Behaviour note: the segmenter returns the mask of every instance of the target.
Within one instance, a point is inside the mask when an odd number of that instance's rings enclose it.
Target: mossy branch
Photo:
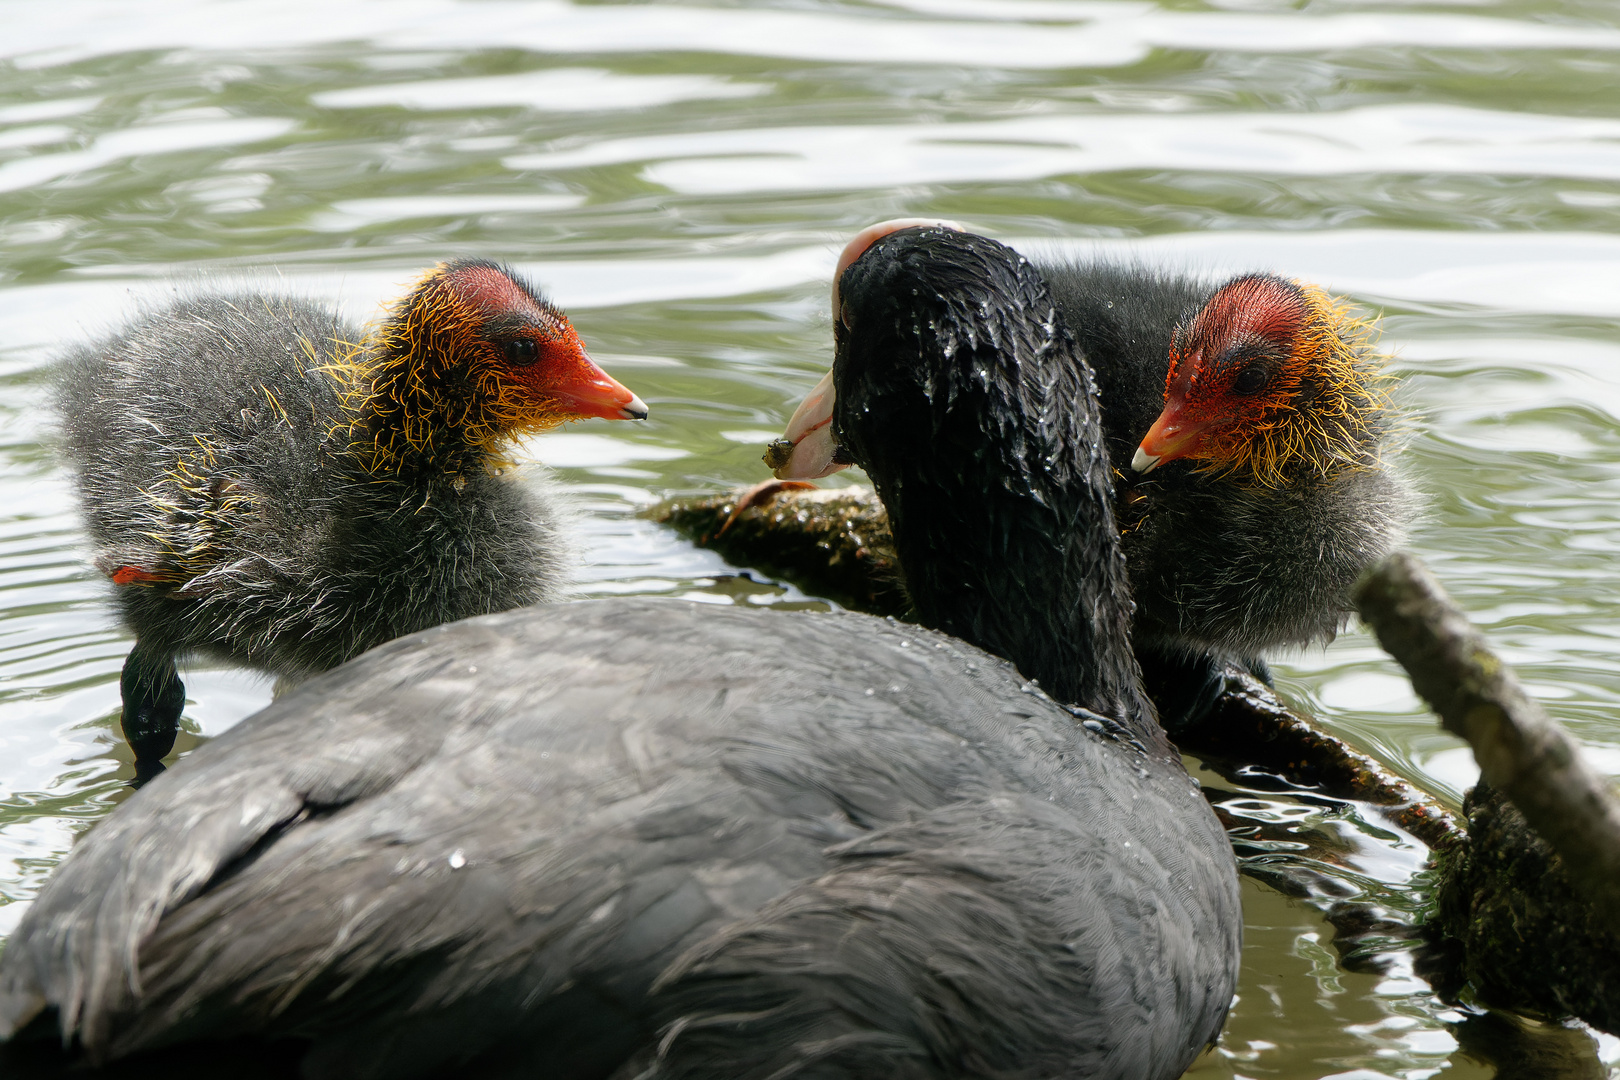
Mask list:
[[[1506,796],[1521,812],[1530,826],[1559,854],[1572,884],[1620,930],[1620,799],[1610,781],[1585,763],[1574,740],[1526,695],[1509,666],[1496,655],[1418,557],[1402,552],[1389,557],[1365,576],[1354,590],[1358,608],[1383,647],[1407,670],[1417,691],[1434,708],[1446,729],[1470,742],[1485,781]]]

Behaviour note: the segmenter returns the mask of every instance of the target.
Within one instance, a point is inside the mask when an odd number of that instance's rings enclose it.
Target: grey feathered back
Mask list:
[[[524,609],[397,640],[307,686],[193,753],[102,822],[72,853],[13,939],[0,966],[0,1023],[20,1027],[47,1002],[97,1056],[246,1031],[314,1040],[303,1069],[310,1080],[450,1075],[685,1078],[848,1077],[1086,1076],[1092,1080],[1170,1080],[1217,1034],[1233,990],[1241,922],[1232,856],[1225,835],[1185,771],[1106,734],[1100,717],[1056,706],[1008,664],[938,632],[852,614],[781,614],[639,598]]]

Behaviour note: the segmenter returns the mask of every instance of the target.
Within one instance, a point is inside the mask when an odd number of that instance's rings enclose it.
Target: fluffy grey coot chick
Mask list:
[[[1280,649],[1330,642],[1354,611],[1349,590],[1363,572],[1403,543],[1417,511],[1416,498],[1391,460],[1399,446],[1399,418],[1372,329],[1350,306],[1312,285],[1265,274],[1244,274],[1217,285],[1136,268],[1048,263],[1041,267],[1064,317],[1096,369],[1110,453],[1116,463],[1116,502],[1138,610],[1132,628],[1139,658],[1165,723],[1173,729],[1198,720],[1224,686],[1223,661],[1243,663],[1270,681],[1263,657]]]
[[[525,490],[499,477],[505,440],[577,417],[642,418],[646,406],[592,363],[566,316],[510,270],[483,260],[461,260],[434,267],[365,335],[325,306],[269,294],[200,295],[145,313],[110,338],[75,350],[59,366],[57,406],[98,568],[113,582],[121,616],[136,638],[122,676],[123,725],[143,777],[157,770],[172,745],[185,696],[174,661],[188,653],[250,666],[296,681],[335,666],[384,641],[444,622],[550,599],[562,580],[554,508],[543,491]]]
[[[1134,628],[1138,646],[1177,647],[1245,660],[1278,648],[1330,641],[1353,609],[1348,591],[1361,572],[1399,545],[1414,514],[1414,498],[1390,465],[1398,419],[1370,326],[1320,288],[1264,274],[1245,274],[1215,286],[1166,275],[1099,265],[1042,265],[1055,300],[1097,372],[1110,453],[1118,465],[1123,541],[1140,610]]]

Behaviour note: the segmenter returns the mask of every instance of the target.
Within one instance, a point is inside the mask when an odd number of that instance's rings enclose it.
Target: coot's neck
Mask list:
[[[466,360],[471,329],[451,321],[443,326],[420,316],[414,296],[367,336],[346,370],[349,385],[344,397],[351,447],[371,474],[406,480],[455,477],[488,467],[502,435],[487,407],[488,388],[480,386]]]
[[[842,278],[843,316],[837,332],[835,429],[842,443],[869,472],[888,511],[907,584],[921,620],[1011,660],[1056,699],[1113,715],[1150,747],[1168,747],[1140,688],[1140,674],[1128,640],[1132,603],[1112,509],[1112,485],[1091,373],[1037,273],[1015,252],[980,236],[931,229],[901,231],[876,243]]]

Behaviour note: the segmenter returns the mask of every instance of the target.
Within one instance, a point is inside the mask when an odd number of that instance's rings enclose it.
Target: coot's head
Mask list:
[[[843,300],[843,281],[846,271],[879,240],[903,230],[963,232],[961,225],[951,221],[917,218],[887,220],[864,229],[845,245],[835,268],[832,286],[832,311],[836,358],[835,363],[795,410],[782,439],[770,444],[764,460],[779,479],[809,480],[824,477],[857,463],[849,447],[834,434],[834,411],[836,406],[835,375],[846,351],[850,329],[856,314]],[[884,375],[883,368],[843,361],[846,381]],[[862,395],[863,404],[876,395]]]
[[[565,314],[511,268],[483,259],[461,259],[439,264],[425,274],[405,297],[393,304],[352,361],[353,386],[376,440],[378,465],[390,463],[409,450],[432,455],[442,447],[464,447],[486,450],[501,439],[580,418],[645,419],[648,409],[638,397],[595,365]]]
[[[887,510],[907,588],[919,620],[1009,659],[1053,695],[1126,720],[1149,738],[1159,738],[1142,697],[1128,636],[1131,602],[1112,507],[1112,484],[1091,372],[1075,339],[1061,319],[1043,277],[1022,256],[998,242],[939,223],[891,222],[865,231],[845,250],[834,292],[835,357],[832,370],[800,407],[767,457],[780,479],[807,479],[856,463],[866,470]]]
[[[1141,442],[1131,465],[1140,474],[1184,458],[1201,470],[1272,488],[1306,473],[1323,474],[1339,464],[1371,464],[1376,460],[1378,439],[1387,425],[1388,399],[1381,389],[1382,356],[1371,346],[1372,327],[1320,288],[1262,274],[1241,276],[1223,285],[1195,315],[1177,326],[1172,340],[1164,409]]]

